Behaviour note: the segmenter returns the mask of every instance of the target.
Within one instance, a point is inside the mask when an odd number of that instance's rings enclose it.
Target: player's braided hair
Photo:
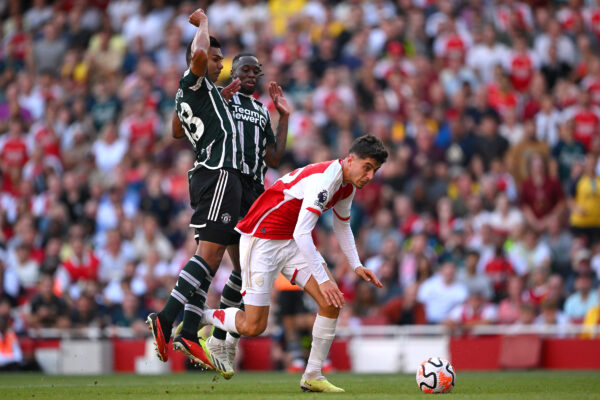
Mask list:
[[[387,159],[388,153],[380,139],[372,135],[364,135],[354,140],[349,151],[349,153],[357,155],[360,159],[371,158],[381,164],[383,164]]]

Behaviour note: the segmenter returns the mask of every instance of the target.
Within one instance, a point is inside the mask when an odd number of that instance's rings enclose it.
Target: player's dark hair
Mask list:
[[[363,135],[353,141],[349,153],[357,155],[361,159],[371,158],[380,164],[384,164],[387,159],[388,153],[380,139],[371,135]]]
[[[241,53],[236,55],[233,59],[232,63],[232,67],[234,70],[237,66],[238,61],[243,57],[252,57],[257,58],[255,54],[247,52],[243,53]]]
[[[215,37],[211,36],[210,37],[210,47],[217,48],[221,48],[221,44],[220,43]]]
[[[188,65],[190,65],[192,54],[191,45],[192,47],[193,38],[188,44],[186,48],[186,61]],[[210,47],[217,48],[221,48],[221,44],[220,43],[215,37],[211,36],[209,36],[210,42]]]

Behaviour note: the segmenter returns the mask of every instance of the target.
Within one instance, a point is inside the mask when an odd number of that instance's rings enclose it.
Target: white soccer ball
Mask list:
[[[420,364],[416,373],[416,378],[417,384],[422,392],[427,393],[449,393],[452,389],[455,383],[456,375],[453,367],[448,360],[437,357],[431,357]]]

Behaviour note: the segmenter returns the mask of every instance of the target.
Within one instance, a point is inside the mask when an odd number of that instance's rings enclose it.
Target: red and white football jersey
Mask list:
[[[25,139],[21,137],[9,137],[6,134],[0,141],[0,160],[5,167],[23,167],[28,160],[28,148]]]
[[[355,193],[355,187],[351,184],[344,185],[342,175],[342,160],[334,160],[310,165],[295,170],[282,177],[266,190],[254,203],[246,216],[236,225],[236,230],[242,234],[266,239],[279,240],[286,240],[293,239],[293,235],[301,209],[306,209],[318,215],[331,208],[336,216],[346,222],[350,217],[350,211],[351,203]]]
[[[574,106],[564,110],[564,121],[573,120],[574,126],[574,138],[589,150],[594,137],[600,133],[600,110],[596,107],[591,107],[586,109],[579,106]]]
[[[514,52],[513,50],[508,58],[505,67],[509,71],[512,84],[515,90],[522,92],[527,90],[535,72],[538,68],[539,64],[535,55],[533,52],[528,51],[524,53]]]

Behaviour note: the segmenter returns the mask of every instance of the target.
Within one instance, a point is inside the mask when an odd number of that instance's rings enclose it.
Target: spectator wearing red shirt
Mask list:
[[[493,258],[486,263],[484,270],[485,274],[489,277],[492,282],[496,299],[503,298],[507,290],[507,282],[509,278],[516,274],[510,262],[504,253],[502,243],[497,243]]]
[[[526,39],[522,36],[515,37],[514,47],[509,56],[504,59],[504,68],[509,74],[511,83],[514,89],[520,92],[524,92],[528,89],[535,72],[539,67],[539,62],[534,52],[527,47]]]
[[[563,114],[563,122],[573,121],[574,127],[574,139],[579,142],[589,151],[593,140],[596,137],[600,134],[600,108],[591,104],[590,94],[587,90],[583,90],[578,93],[577,101],[577,105],[567,108]]]
[[[84,231],[82,225],[73,225],[69,233],[70,239],[69,238],[70,255],[64,259],[56,274],[55,286],[54,290],[59,296],[67,292],[71,298],[78,298],[82,292],[79,284],[88,281],[96,281],[98,276],[99,260],[92,250],[87,247],[84,241]]]
[[[21,168],[25,165],[28,160],[28,149],[23,130],[23,123],[19,117],[12,117],[9,123],[9,129],[7,134],[0,136],[0,161],[2,169]]]
[[[467,331],[473,327],[478,325],[491,324],[496,322],[498,317],[497,307],[486,299],[483,292],[479,290],[474,290],[469,293],[468,299],[463,303],[457,306],[451,310],[448,317],[443,323],[452,330]]]
[[[160,133],[161,127],[161,122],[159,116],[153,111],[147,108],[145,99],[138,99],[133,106],[133,111],[131,115],[123,120],[119,126],[119,132],[120,136],[128,141],[130,149],[139,148],[145,153],[151,153],[156,139]]]
[[[526,289],[525,296],[526,301],[537,306],[541,304],[547,297],[549,292],[548,281],[548,268],[544,267],[537,267],[530,272],[528,288]]]
[[[560,216],[564,209],[565,205],[563,191],[559,181],[549,175],[542,155],[534,154],[530,161],[530,176],[522,183],[521,192],[521,206],[527,223],[534,229],[539,232],[547,230],[549,222],[554,216]]]

